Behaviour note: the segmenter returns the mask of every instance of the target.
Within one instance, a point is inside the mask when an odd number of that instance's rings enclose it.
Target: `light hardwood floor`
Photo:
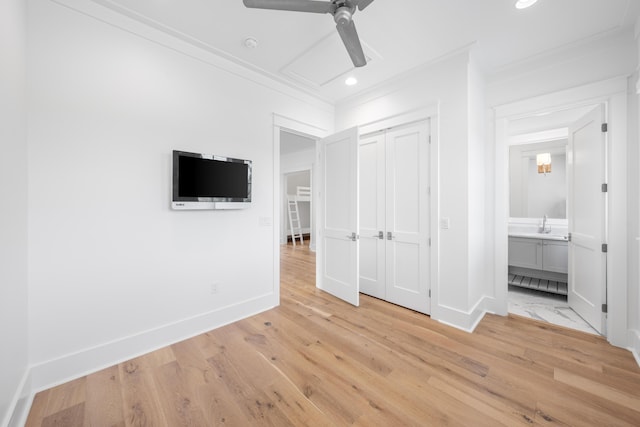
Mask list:
[[[629,351],[613,347],[599,337],[519,317],[486,315],[472,335],[441,324],[426,316],[362,295],[360,308],[354,308],[314,288],[315,262],[307,247],[282,248],[281,305],[277,308],[162,349],[37,394],[28,419],[27,426],[266,426],[432,426],[447,425],[474,426],[519,425],[640,426],[640,370]]]

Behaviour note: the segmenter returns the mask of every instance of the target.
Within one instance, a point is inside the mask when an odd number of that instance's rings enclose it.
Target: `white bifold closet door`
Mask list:
[[[429,145],[429,121],[424,121],[361,137],[359,157],[360,253],[360,292],[427,314],[430,314],[430,290],[429,245],[430,232]]]

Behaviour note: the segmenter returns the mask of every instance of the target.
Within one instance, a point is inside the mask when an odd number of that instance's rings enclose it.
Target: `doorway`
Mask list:
[[[600,253],[599,245],[606,240],[606,193],[602,193],[597,187],[606,181],[606,140],[600,128],[604,121],[604,107],[600,105],[587,105],[524,117],[510,121],[508,132],[509,163],[508,278],[508,311],[512,313],[591,333],[604,333],[605,317],[600,311],[601,301],[606,300],[606,254]],[[584,123],[589,123],[593,130],[586,128]]]
[[[609,130],[606,134],[608,153],[606,161],[608,183],[608,203],[605,221],[607,229],[607,251],[606,276],[608,285],[602,307],[606,312],[603,333],[611,344],[625,348],[629,345],[628,300],[628,208],[627,204],[628,184],[628,142],[627,138],[628,84],[626,77],[616,77],[494,107],[496,145],[494,171],[495,200],[494,205],[494,271],[495,279],[494,300],[490,306],[491,311],[501,315],[507,315],[508,303],[507,299],[508,261],[508,222],[509,218],[508,149],[510,122],[522,118],[589,105],[604,105]]]
[[[308,246],[313,250],[315,249],[315,217],[313,213],[313,200],[312,193],[316,153],[316,139],[281,128],[280,133],[280,213],[279,217],[280,231],[280,243],[285,244],[289,241],[293,241],[294,236],[302,236]],[[301,243],[298,239],[297,244]]]

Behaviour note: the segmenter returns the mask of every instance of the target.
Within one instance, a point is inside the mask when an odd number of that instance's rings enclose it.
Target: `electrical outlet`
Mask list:
[[[213,295],[218,293],[218,283],[212,283],[210,287],[210,293]]]

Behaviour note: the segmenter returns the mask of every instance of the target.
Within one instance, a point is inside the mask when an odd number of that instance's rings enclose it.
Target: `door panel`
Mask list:
[[[384,232],[385,228],[384,217],[385,213],[384,174],[385,154],[384,133],[380,133],[360,139],[360,169],[359,173],[360,181],[360,282],[360,292],[382,299],[386,298],[385,281],[385,247]],[[383,239],[379,239],[379,233],[383,231]]]
[[[419,268],[416,268],[420,261],[420,248],[418,244],[399,243],[397,241],[393,246],[393,254],[392,262],[396,268],[393,269],[395,276],[392,281],[397,289],[410,292],[416,295],[420,295],[420,281]]]
[[[604,215],[606,207],[606,193],[602,193],[601,186],[606,181],[605,172],[606,152],[605,137],[600,125],[604,122],[603,106],[599,106],[569,128],[569,145],[568,166],[569,182],[568,203],[570,240],[569,247],[569,282],[568,299],[569,305],[595,329],[599,332],[603,333],[603,316],[601,305],[605,301],[606,283],[606,254],[602,253],[601,245],[606,241]]]
[[[317,269],[317,287],[354,305],[359,305],[359,246],[357,237],[351,239],[352,235],[357,236],[359,222],[358,213],[358,129],[353,128],[328,137],[321,141],[320,178],[320,190],[321,210],[319,231],[320,235]]]
[[[386,251],[386,300],[428,314],[430,310],[429,287],[429,236],[430,211],[429,204],[429,129],[428,122],[388,131],[386,135],[386,230]]]
[[[420,190],[420,145],[420,137],[419,130],[408,132],[392,133],[387,136],[392,139],[389,145],[389,165],[388,172],[391,179],[390,184],[392,188],[386,189],[392,197],[392,204],[395,228],[395,232],[415,233],[420,231]]]

